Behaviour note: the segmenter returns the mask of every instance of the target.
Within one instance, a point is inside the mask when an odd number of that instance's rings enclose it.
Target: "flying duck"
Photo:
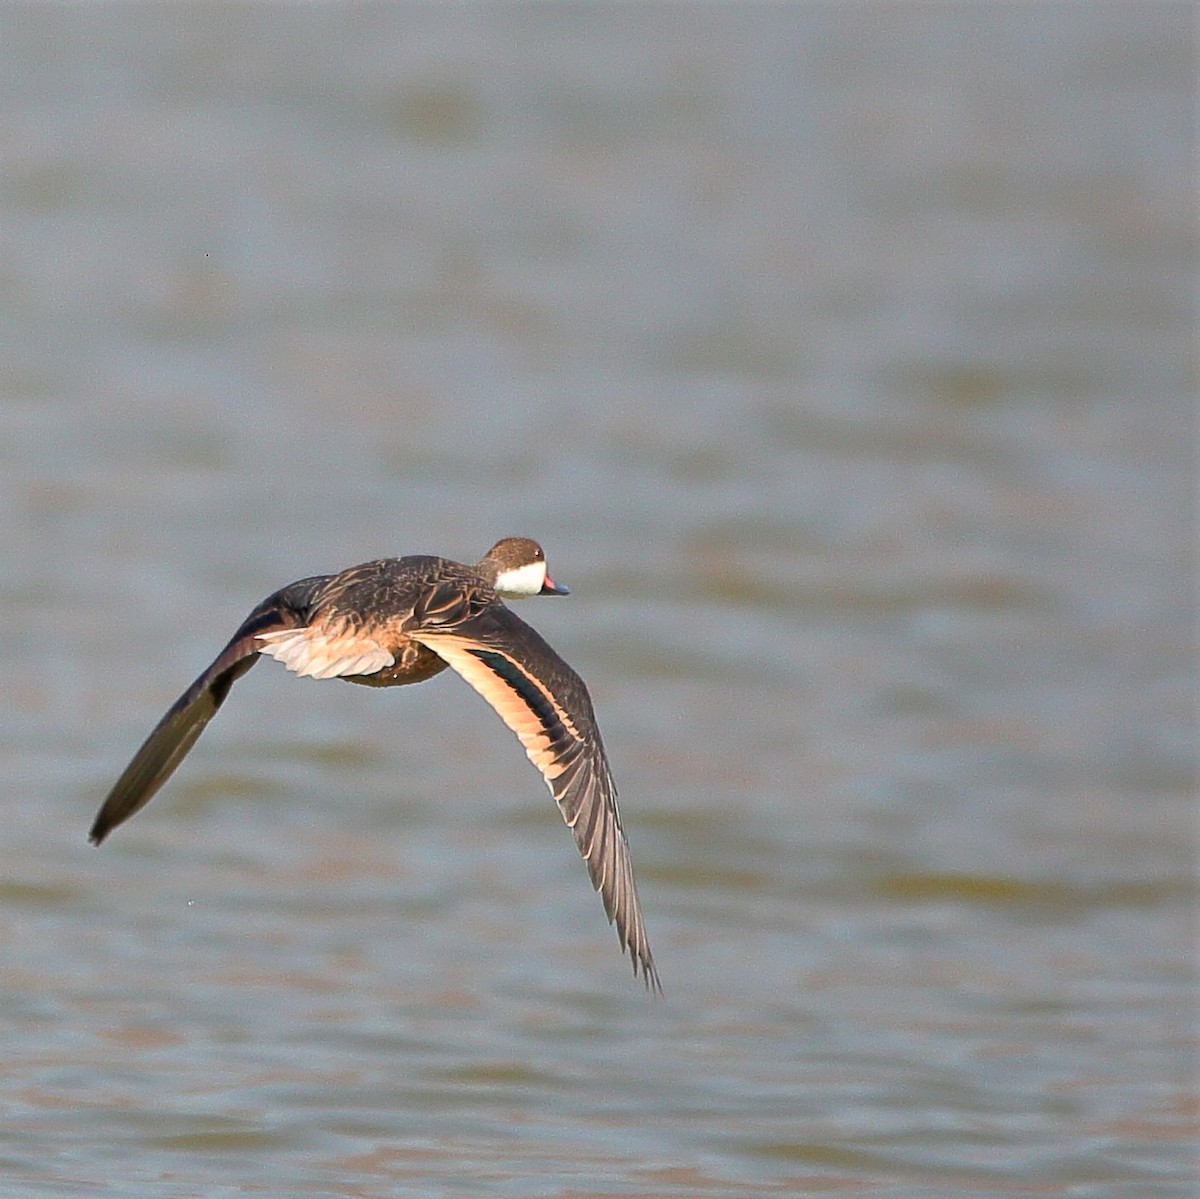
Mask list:
[[[382,687],[419,683],[451,667],[487,701],[518,738],[546,783],[568,824],[622,947],[650,990],[661,991],[636,892],[630,854],[617,807],[616,791],[586,684],[534,629],[512,613],[502,600],[569,593],[550,578],[542,548],[532,539],[511,536],[498,541],[476,566],[424,554],[370,561],[335,574],[305,578],[276,591],[253,610],[217,657],[165,714],[109,792],[90,829],[89,840],[97,846],[118,826],[144,807],[177,768],[238,679],[264,654],[274,658],[298,675]]]

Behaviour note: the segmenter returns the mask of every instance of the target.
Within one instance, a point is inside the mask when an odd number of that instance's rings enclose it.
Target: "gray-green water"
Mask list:
[[[1165,1197],[1190,1195],[1194,1177],[1192,417],[1194,79],[1189,5],[11,6],[0,13],[0,697],[3,703],[0,864],[0,1193],[31,1196],[759,1197],[772,1195]],[[433,552],[471,559],[507,532],[538,536],[573,597],[521,609],[590,682],[619,784],[666,999],[652,1003],[632,980],[551,801],[509,733],[453,675],[392,694],[295,679],[269,661],[245,678],[166,792],[98,852],[83,840],[96,805],[141,738],[257,600],[287,581],[386,553]]]

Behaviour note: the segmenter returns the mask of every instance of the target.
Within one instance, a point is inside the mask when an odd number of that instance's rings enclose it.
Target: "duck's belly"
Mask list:
[[[381,687],[398,686],[422,682],[446,669],[447,663],[431,650],[404,636],[399,645],[389,647],[395,658],[395,664],[369,675],[345,675],[345,681],[362,685]]]

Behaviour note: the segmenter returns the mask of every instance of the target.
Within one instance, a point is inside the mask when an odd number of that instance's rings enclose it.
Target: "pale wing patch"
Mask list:
[[[321,679],[373,673],[394,665],[396,659],[384,646],[372,638],[350,634],[324,634],[311,627],[288,629],[256,635],[261,645],[260,652],[276,659],[299,676]]]
[[[541,723],[524,700],[468,649],[463,642],[446,635],[425,636],[414,631],[411,636],[438,654],[491,705],[504,722],[519,738],[531,762],[540,772],[553,793],[552,782],[565,768],[555,757],[548,737]]]

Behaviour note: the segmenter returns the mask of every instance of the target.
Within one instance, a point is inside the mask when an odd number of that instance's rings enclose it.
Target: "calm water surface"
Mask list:
[[[0,456],[4,838],[0,839],[0,1191],[6,1196],[760,1197],[773,1195],[1162,1197],[1191,1195],[1195,1176],[1192,499],[1193,96],[1189,6],[1105,6],[17,6],[0,13]],[[590,682],[617,776],[666,997],[653,1003],[633,981],[546,792],[506,729],[452,674],[397,693],[298,681],[270,662],[246,677],[166,792],[98,852],[83,839],[98,801],[151,725],[259,599],[287,581],[383,554],[433,551],[471,560],[505,533],[537,535],[573,598],[521,609]]]

